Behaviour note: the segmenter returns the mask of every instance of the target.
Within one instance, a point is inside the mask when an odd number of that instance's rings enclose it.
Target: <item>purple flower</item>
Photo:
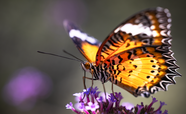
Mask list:
[[[102,96],[102,99],[105,103],[109,97],[109,93],[107,93],[101,92],[101,95],[99,96]],[[105,96],[105,94],[106,94],[106,95]]]
[[[153,104],[159,100],[155,100],[157,99],[152,96],[152,101],[148,107],[147,111],[149,111]]]
[[[66,109],[70,109],[76,113],[79,114],[79,112],[78,111],[74,109],[72,102],[69,102],[71,103],[66,105]]]
[[[113,102],[113,103],[117,101],[118,100],[114,97],[117,97],[113,95],[113,94],[112,92],[109,96],[109,101]]]
[[[119,107],[120,102],[123,98],[120,92],[119,93],[115,92],[115,97],[117,98],[116,103],[116,107]]]
[[[106,108],[107,112],[113,107],[114,102],[118,101],[117,100],[113,94],[112,92],[109,96],[109,100],[108,98],[109,103],[107,109]]]
[[[42,99],[47,97],[49,95],[51,88],[52,84],[50,78],[41,72],[31,67],[26,67],[28,68],[24,68],[16,72],[14,75],[8,82],[5,86],[3,91],[3,95],[6,102],[15,106],[21,109],[28,109],[32,108],[35,103],[38,99]]]
[[[72,102],[69,102],[71,103],[66,105],[66,109],[72,109],[73,107],[73,106]]]
[[[168,111],[166,109],[163,114],[168,114]]]
[[[160,101],[160,105],[158,109],[155,111],[153,112],[160,112],[163,105],[167,105],[165,103]]]
[[[83,111],[85,108],[85,107],[84,103],[80,102],[81,103],[76,103],[75,105],[76,109],[81,110],[79,111]]]
[[[99,106],[97,102],[96,102],[93,104],[92,102],[88,102],[88,106],[86,106],[86,109],[89,110],[94,111],[99,108]]]
[[[75,97],[76,101],[81,101],[82,100],[84,96],[83,92],[79,93],[76,93],[72,95],[77,97],[76,98]]]
[[[95,99],[99,102],[100,107],[100,111],[104,110],[103,109],[103,97],[101,96],[98,98]]]
[[[123,104],[122,102],[122,106],[125,106],[127,110],[131,110],[134,106],[133,104],[128,102],[124,102]]]
[[[144,107],[141,105],[137,105],[138,110],[137,114],[140,114],[141,111]]]

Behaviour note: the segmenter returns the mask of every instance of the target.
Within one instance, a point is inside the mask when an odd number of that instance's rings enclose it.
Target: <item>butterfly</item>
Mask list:
[[[175,84],[174,76],[182,76],[176,71],[179,67],[175,62],[176,60],[173,56],[173,52],[170,50],[171,46],[171,42],[172,38],[170,34],[171,20],[171,15],[168,9],[160,7],[155,7],[157,8],[148,9],[140,12],[134,15],[122,23],[114,29],[102,43],[96,39],[90,36],[83,32],[72,23],[68,21],[64,21],[64,26],[68,32],[69,36],[73,41],[78,49],[88,62],[83,62],[83,68],[94,76],[95,80],[100,80],[103,84],[109,80],[116,85],[124,89],[135,96],[135,97],[140,96],[148,97],[156,92],[160,90],[166,91],[169,84]]]

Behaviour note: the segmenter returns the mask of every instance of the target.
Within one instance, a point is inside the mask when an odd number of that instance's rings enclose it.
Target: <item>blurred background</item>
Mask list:
[[[153,95],[155,97],[160,101],[164,102],[168,105],[163,107],[163,110],[167,109],[170,114],[174,114],[176,113],[183,114],[186,100],[185,95],[186,86],[185,81],[186,79],[184,70],[185,66],[186,51],[184,51],[186,47],[185,44],[186,39],[185,36],[186,5],[180,0],[171,0],[167,1],[157,0],[152,1],[146,0],[119,0],[115,1],[109,0],[104,0],[100,1],[96,0],[47,0],[43,1],[33,0],[8,0],[4,1],[0,1],[0,54],[1,52],[0,61],[0,114],[57,114],[74,113],[70,110],[67,110],[65,106],[67,103],[71,102],[75,103],[73,94],[83,91],[83,82],[82,80],[83,72],[79,63],[75,61],[67,60],[56,57],[37,53],[38,50],[68,56],[61,51],[64,49],[82,59],[85,60],[76,48],[64,29],[62,24],[63,20],[67,19],[77,24],[85,32],[101,41],[103,41],[107,36],[117,25],[130,16],[144,9],[160,6],[169,9],[172,15],[172,32],[173,40],[171,49],[175,52],[174,56],[177,60],[177,64],[181,67],[178,71],[184,76],[181,78],[175,78],[177,83],[176,85],[170,85],[167,92],[159,92]],[[151,102],[151,98],[148,99],[140,97],[136,98],[119,87],[114,86],[114,90],[117,92],[121,92],[124,97],[123,102],[129,102],[135,105],[144,102],[144,104],[148,104]],[[109,81],[106,85],[106,89],[109,94],[111,91],[111,84]],[[102,86],[100,81],[95,81],[95,85],[102,91]],[[159,103],[156,103],[155,107],[159,107]]]

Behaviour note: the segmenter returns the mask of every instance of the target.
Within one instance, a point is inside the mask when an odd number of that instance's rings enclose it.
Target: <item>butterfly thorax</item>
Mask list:
[[[107,82],[110,77],[111,74],[108,72],[108,68],[107,68],[102,64],[97,65],[93,64],[91,68],[92,69],[92,73],[95,79],[98,79],[103,83]]]
[[[107,68],[102,64],[96,65],[95,63],[85,62],[81,64],[83,65],[82,66],[83,70],[84,70],[91,73],[94,77],[94,80],[99,80],[103,83],[107,82],[109,80],[110,76],[109,68]]]

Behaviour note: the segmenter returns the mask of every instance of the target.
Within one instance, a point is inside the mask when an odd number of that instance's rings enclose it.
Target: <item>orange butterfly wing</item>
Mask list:
[[[77,28],[74,24],[68,21],[64,21],[64,26],[67,31],[68,31],[69,35],[75,44],[78,49],[87,60],[88,61],[92,63],[96,61],[96,54],[99,48],[100,44],[100,42],[96,39],[92,37],[91,37]]]
[[[170,33],[170,25],[171,27],[170,21],[171,23],[170,14],[169,12],[166,8],[166,12],[165,14],[164,9],[159,7],[160,8],[158,9],[163,11],[159,11],[156,9],[152,9],[146,10],[137,14],[136,14],[118,26],[104,41],[100,47],[97,53],[97,59],[96,63],[97,65],[101,62],[106,62],[110,57],[127,50],[133,49],[138,47],[147,46],[161,46],[164,42],[167,46],[171,46],[169,42],[171,38]],[[160,24],[159,20],[160,21],[162,22]]]
[[[129,92],[135,96],[139,96],[141,95],[147,97],[151,94],[159,90],[167,90],[167,85],[175,83],[174,78],[175,76],[179,76],[181,75],[175,71],[179,67],[175,64],[175,60],[173,56],[172,57],[173,53],[170,49],[171,45],[170,41],[171,41],[170,29],[171,23],[170,14],[168,10],[163,8],[157,7],[159,8],[146,10],[139,13],[133,16],[129,19],[118,26],[105,40],[100,47],[97,53],[96,60],[96,65],[98,66],[101,64],[103,64],[105,68],[109,69],[108,72],[113,77],[109,79],[115,84],[121,87]]]

